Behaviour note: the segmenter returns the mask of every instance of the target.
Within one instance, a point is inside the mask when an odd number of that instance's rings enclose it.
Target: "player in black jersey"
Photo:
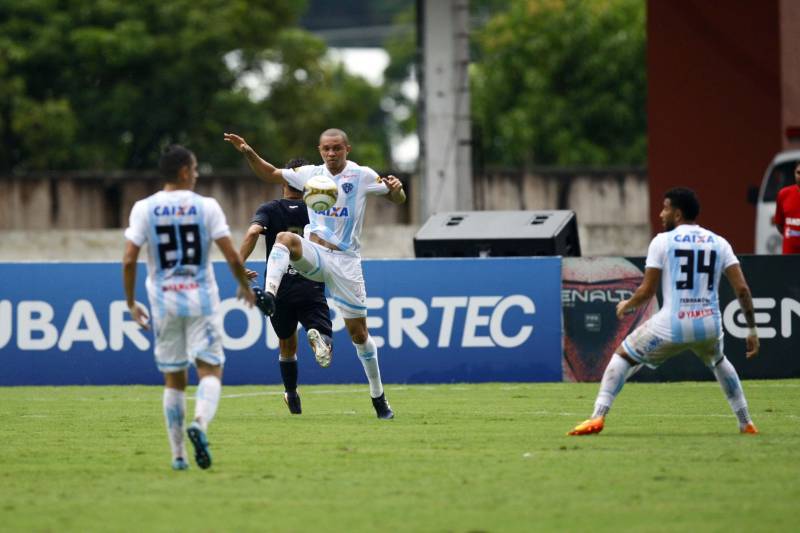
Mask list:
[[[298,321],[305,328],[308,340],[319,364],[324,367],[330,366],[332,352],[332,330],[329,310],[324,291],[324,283],[312,281],[300,275],[290,266],[277,294],[275,313],[269,318],[279,339],[279,358],[280,370],[285,389],[284,400],[292,414],[302,413],[300,397],[297,392],[298,371],[297,362],[297,329]],[[279,232],[288,231],[302,235],[304,227],[309,223],[307,208],[302,198],[303,193],[284,182],[282,199],[266,202],[257,209],[241,246],[240,254],[245,262],[254,249],[261,234],[265,236],[267,258]],[[294,168],[309,164],[304,159],[293,159],[286,163],[286,168]],[[253,279],[259,274],[249,269],[248,276]]]

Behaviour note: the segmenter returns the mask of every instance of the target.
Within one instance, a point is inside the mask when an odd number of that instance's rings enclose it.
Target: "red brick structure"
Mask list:
[[[661,227],[658,218],[664,191],[671,186],[684,185],[697,190],[702,203],[701,224],[728,237],[738,253],[752,253],[754,246],[755,208],[747,201],[747,187],[760,184],[764,170],[775,153],[792,145],[785,135],[787,127],[800,125],[800,3],[792,0],[732,0],[722,3],[699,0],[648,0],[647,27],[648,103],[648,169],[650,189],[650,216],[654,233]]]

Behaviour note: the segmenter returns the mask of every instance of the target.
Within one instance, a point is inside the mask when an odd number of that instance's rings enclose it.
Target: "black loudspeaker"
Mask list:
[[[581,256],[576,217],[574,211],[560,210],[556,211],[473,211],[440,213],[431,216],[414,237],[415,257],[497,257],[520,256]]]

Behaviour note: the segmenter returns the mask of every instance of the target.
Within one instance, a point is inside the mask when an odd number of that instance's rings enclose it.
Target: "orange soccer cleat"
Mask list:
[[[759,432],[757,428],[754,424],[753,422],[749,422],[745,425],[740,427],[740,433],[745,434],[759,434]]]
[[[599,417],[586,420],[578,425],[567,434],[569,435],[586,435],[600,433],[604,427],[604,417]]]

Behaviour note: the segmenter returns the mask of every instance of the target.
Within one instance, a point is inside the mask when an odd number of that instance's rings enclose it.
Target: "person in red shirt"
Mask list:
[[[800,254],[800,162],[798,162],[795,167],[794,175],[796,184],[782,188],[778,193],[776,205],[776,213],[773,221],[777,228],[783,236],[783,254]]]

